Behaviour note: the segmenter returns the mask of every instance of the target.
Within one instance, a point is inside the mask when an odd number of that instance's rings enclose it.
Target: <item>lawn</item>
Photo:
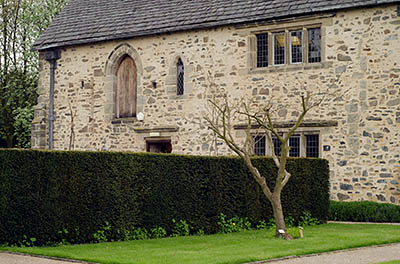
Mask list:
[[[305,238],[292,241],[286,241],[273,238],[273,230],[257,230],[228,234],[220,234],[205,236],[196,236],[122,242],[51,247],[18,248],[0,247],[0,250],[10,251],[88,261],[107,264],[150,263],[188,263],[243,263],[286,256],[299,255],[387,243],[400,242],[400,227],[388,225],[360,225],[326,224],[304,228]]]

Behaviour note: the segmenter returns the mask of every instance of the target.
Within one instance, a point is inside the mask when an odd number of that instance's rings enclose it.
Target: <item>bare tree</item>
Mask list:
[[[75,132],[74,127],[75,129],[75,123],[74,121],[77,114],[77,110],[73,111],[73,108],[70,101],[68,102],[69,106],[70,113],[69,113],[71,118],[70,123],[70,132],[69,145],[68,150],[73,150],[75,145]]]
[[[230,103],[227,96],[223,94],[210,100],[210,114],[205,116],[205,119],[212,131],[216,134],[218,138],[224,141],[228,147],[240,157],[245,163],[254,179],[261,188],[266,198],[271,202],[276,226],[276,237],[280,237],[289,240],[293,239],[286,231],[286,229],[281,200],[281,194],[283,189],[289,181],[291,174],[286,170],[286,166],[290,148],[288,141],[302,123],[307,113],[312,109],[320,105],[324,99],[324,95],[317,96],[307,92],[300,96],[301,100],[301,110],[297,119],[287,133],[281,135],[276,128],[273,121],[274,105],[272,100],[263,107],[253,107],[251,103],[243,100],[234,104]],[[254,130],[262,131],[271,147],[273,143],[272,137],[276,138],[281,144],[281,155],[277,157],[272,146],[271,150],[273,159],[278,169],[276,177],[276,182],[273,189],[267,184],[266,179],[253,164],[251,157],[254,152]],[[246,120],[246,136],[244,142],[240,142],[233,136],[234,122],[239,119]]]

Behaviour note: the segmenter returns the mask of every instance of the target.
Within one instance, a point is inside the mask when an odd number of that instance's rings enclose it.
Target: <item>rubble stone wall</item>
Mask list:
[[[299,132],[317,131],[320,135],[320,156],[329,160],[331,171],[331,198],[337,200],[370,200],[400,204],[400,19],[397,15],[397,4],[371,8],[357,9],[270,24],[234,27],[234,26],[203,30],[182,32],[63,48],[56,72],[55,95],[55,148],[61,150],[73,149],[146,152],[146,140],[157,139],[171,139],[173,153],[184,154],[218,155],[231,154],[225,145],[215,139],[202,117],[209,107],[207,102],[219,91],[225,91],[232,101],[242,98],[253,98],[260,106],[272,98],[276,105],[283,106],[277,111],[276,120],[280,122],[294,121],[299,114],[301,91],[305,89],[314,93],[322,92],[328,94],[326,102],[306,116],[306,122],[312,122],[315,127],[300,127]],[[317,25],[321,27],[322,37],[322,63],[274,66],[263,69],[254,67],[252,42],[256,33],[266,31],[285,30],[303,25]],[[144,113],[144,120],[140,121],[135,118],[116,119],[114,115],[115,107],[115,68],[123,54],[131,55],[138,67],[138,112]],[[49,64],[41,55],[40,68],[39,103],[35,110],[32,143],[34,148],[46,148],[48,107]],[[176,96],[176,62],[180,57],[185,67],[185,92],[183,96]],[[235,135],[239,140],[244,138],[244,130],[236,129]],[[319,125],[327,122],[333,125]]]

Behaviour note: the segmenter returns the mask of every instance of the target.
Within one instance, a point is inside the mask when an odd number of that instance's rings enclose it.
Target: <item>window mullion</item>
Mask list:
[[[307,28],[303,28],[303,63],[308,63],[308,32]]]
[[[255,35],[250,35],[248,38],[248,43],[249,43],[248,47],[249,57],[248,64],[250,67],[251,68],[257,68],[257,54],[258,50],[257,45],[257,36]]]
[[[274,65],[273,62],[274,51],[273,50],[273,35],[270,31],[268,34],[268,65]]]
[[[300,133],[300,157],[306,157],[306,137],[303,132],[301,135]]]
[[[291,57],[290,40],[290,34],[289,30],[285,30],[285,50],[284,48],[285,52],[285,61],[284,65],[285,64],[289,65],[290,63]]]

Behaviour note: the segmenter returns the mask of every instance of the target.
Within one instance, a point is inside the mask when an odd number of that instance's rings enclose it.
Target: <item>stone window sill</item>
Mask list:
[[[181,100],[188,99],[188,98],[187,94],[179,95],[173,94],[175,95],[171,95],[170,94],[169,99],[176,100]]]
[[[114,125],[128,124],[132,124],[134,123],[141,122],[135,117],[130,117],[126,118],[116,118],[112,119],[111,123]]]
[[[279,65],[273,65],[266,67],[254,68],[250,68],[248,72],[250,74],[268,73],[283,72],[287,72],[305,70],[325,69],[331,67],[333,63],[331,62],[323,62],[319,63],[309,63],[299,64]]]

